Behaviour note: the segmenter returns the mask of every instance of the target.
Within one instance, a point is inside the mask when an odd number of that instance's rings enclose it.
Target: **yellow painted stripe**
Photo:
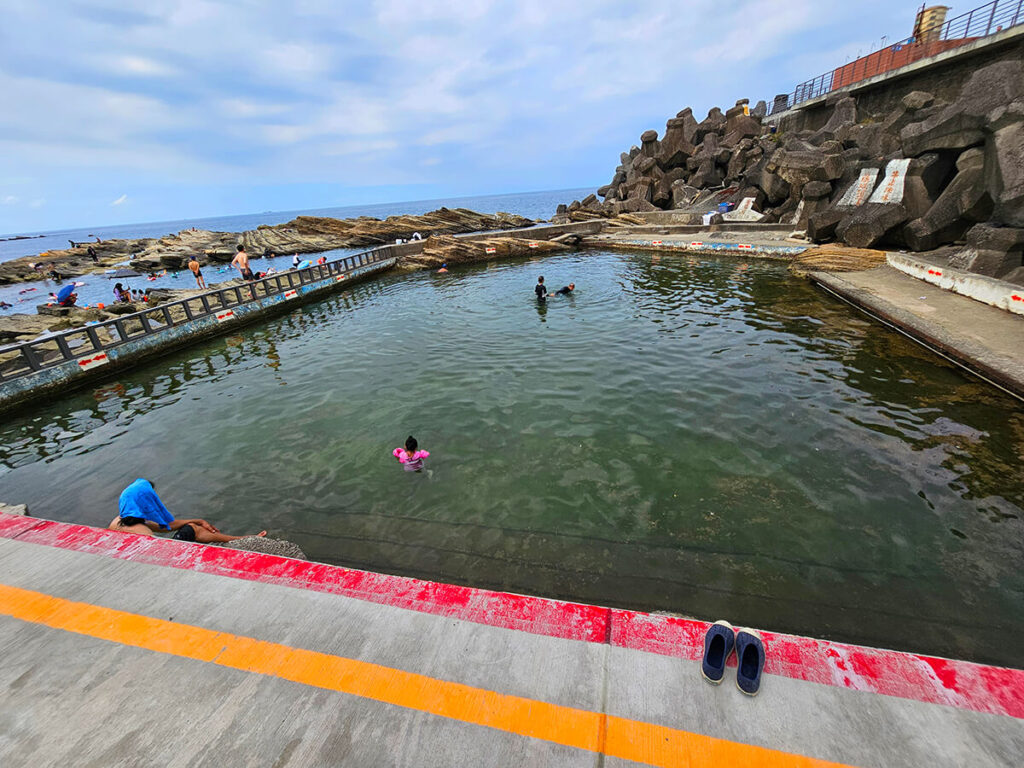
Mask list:
[[[755,765],[771,768],[785,766],[835,766],[839,764],[651,724],[500,693],[375,664],[79,602],[0,584],[0,615],[108,641],[349,694],[461,721],[650,765],[718,768],[726,764]]]

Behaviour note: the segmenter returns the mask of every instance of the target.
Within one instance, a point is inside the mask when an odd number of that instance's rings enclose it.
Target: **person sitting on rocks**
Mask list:
[[[128,303],[132,301],[131,296],[130,289],[125,289],[121,283],[116,283],[113,290],[115,302]]]
[[[50,295],[51,302],[62,307],[73,307],[77,301],[77,294],[73,292],[67,295],[64,299],[60,299],[57,294],[51,292]]]
[[[151,482],[143,478],[138,478],[121,493],[119,500],[119,516],[113,519],[108,528],[112,530],[152,536],[157,531],[175,531],[173,538],[186,541],[205,543],[224,543],[243,538],[245,536],[232,536],[221,533],[218,529],[203,519],[175,519],[166,508],[156,493]],[[265,538],[266,530],[254,535]]]

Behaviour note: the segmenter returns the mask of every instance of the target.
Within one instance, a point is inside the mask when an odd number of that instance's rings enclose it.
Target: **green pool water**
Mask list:
[[[313,559],[391,573],[637,609],[658,610],[849,641],[1019,666],[1024,614],[1024,411],[1021,404],[812,288],[774,262],[583,252],[375,280],[277,319],[192,348],[52,403],[5,418],[0,429],[0,500],[28,504],[37,516],[104,526],[116,513],[119,491],[137,476],[148,477],[176,516],[206,516],[230,533],[268,531],[298,543]],[[423,473],[405,473],[390,454],[411,433],[432,454]],[[531,288],[540,273],[552,288],[576,281],[577,295],[536,304]]]

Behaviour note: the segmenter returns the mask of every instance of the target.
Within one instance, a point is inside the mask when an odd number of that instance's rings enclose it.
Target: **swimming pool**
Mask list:
[[[1012,665],[1021,663],[1005,633],[1024,630],[1024,407],[812,287],[772,262],[592,251],[377,279],[282,317],[184,351],[5,421],[0,430],[0,500],[29,504],[35,515],[102,526],[115,515],[118,492],[137,476],[149,477],[176,516],[206,516],[232,534],[265,528],[302,546],[312,559],[393,573],[618,606],[675,612],[780,630]],[[411,433],[432,454],[423,473],[405,473],[390,454]],[[574,280],[577,294],[538,305],[531,289],[541,273],[552,290]]]

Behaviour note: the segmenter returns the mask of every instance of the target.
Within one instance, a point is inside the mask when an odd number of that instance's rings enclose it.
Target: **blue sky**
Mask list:
[[[710,2],[592,0],[570,4],[552,0],[391,0],[351,3],[334,0],[151,0],[134,3],[110,0],[0,0],[0,233],[478,194],[568,188],[607,183],[621,153],[647,128],[664,129],[665,120],[689,105],[700,120],[711,106],[731,106],[737,98],[767,99],[879,45],[879,37],[909,35],[918,3],[868,0],[855,4],[817,0]]]

